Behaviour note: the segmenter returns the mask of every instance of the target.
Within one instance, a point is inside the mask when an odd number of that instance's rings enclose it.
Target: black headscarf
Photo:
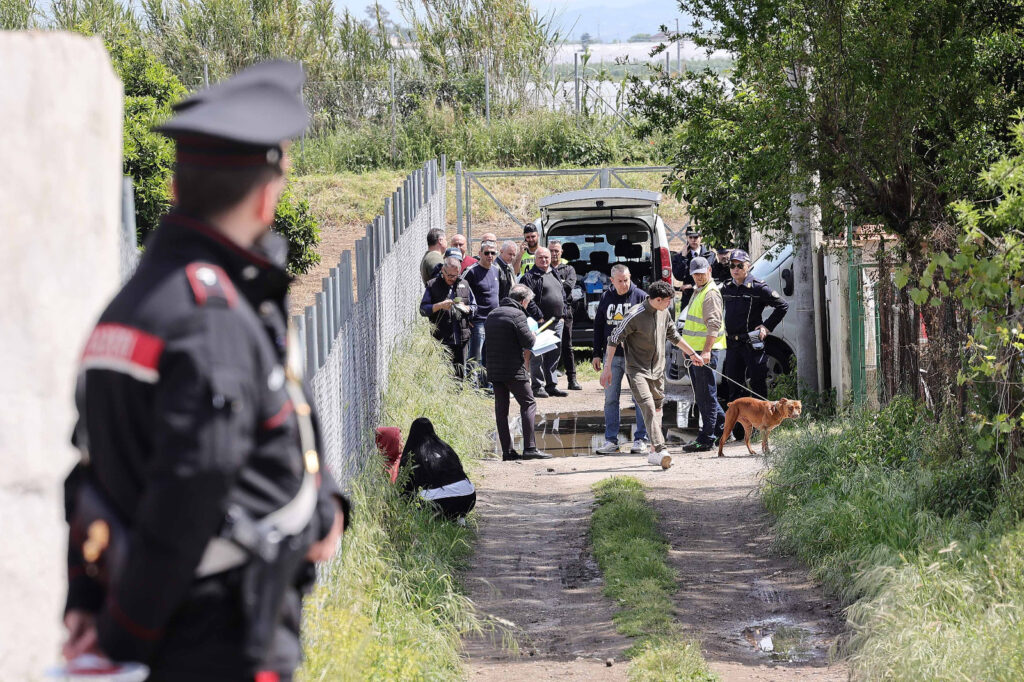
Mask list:
[[[405,468],[411,464],[413,468],[405,486],[406,491],[411,492],[421,488],[430,489],[451,484],[466,478],[460,459],[451,446],[438,437],[429,418],[421,417],[412,423],[401,458],[401,467]]]

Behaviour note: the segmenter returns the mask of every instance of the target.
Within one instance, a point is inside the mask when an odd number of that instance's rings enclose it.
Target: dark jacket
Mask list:
[[[89,575],[83,557],[84,539],[73,532],[69,543],[67,608],[96,612],[100,648],[114,659],[146,662],[159,679],[220,680],[252,679],[254,663],[244,657],[240,567],[197,580],[196,570],[207,544],[225,525],[225,509],[235,506],[257,519],[286,505],[300,489],[306,470],[296,416],[285,379],[289,359],[286,294],[290,279],[278,260],[256,250],[244,250],[199,220],[171,213],[154,234],[136,272],[102,314],[83,351],[76,400],[79,416],[73,440],[89,459],[75,467],[64,486],[68,518],[76,520],[86,485],[95,489],[128,528],[127,549],[117,583],[107,587]],[[298,665],[302,593],[310,587],[316,574],[306,562],[282,578],[286,586],[276,632],[260,667],[288,674]],[[327,534],[333,522],[338,488],[321,462],[317,510],[295,545],[302,553]],[[270,236],[267,249],[283,257],[280,243]]]
[[[526,314],[522,307],[510,298],[504,298],[498,308],[491,312],[485,323],[485,333],[487,340],[485,347],[485,361],[488,377],[491,381],[507,382],[517,380],[528,381],[529,377],[523,358],[523,351],[533,347],[536,336],[529,328]]]
[[[619,295],[612,286],[603,293],[599,301],[594,321],[594,340],[593,353],[596,358],[604,358],[606,350],[608,337],[617,325],[631,308],[647,299],[648,294],[631,282],[628,292],[623,295]],[[623,356],[623,345],[618,345],[614,355]]]
[[[727,282],[731,279],[730,262],[722,263],[718,262],[717,259],[711,263],[711,271],[712,279],[717,283],[721,285]]]
[[[471,286],[460,276],[451,287],[445,281],[443,276],[439,275],[428,281],[421,301],[420,314],[427,317],[434,326],[433,333],[434,338],[448,345],[460,345],[467,342],[471,336],[472,320],[476,310],[476,303]],[[432,312],[432,306],[436,303],[459,297],[469,309],[468,313],[459,310],[453,305],[451,309]]]
[[[401,468],[412,467],[402,489],[408,494],[413,494],[420,489],[429,490],[452,484],[467,478],[458,456],[451,446],[438,437],[429,419],[421,417],[413,421],[406,444],[401,457]]]
[[[716,259],[715,252],[701,246],[699,252],[695,253],[691,253],[687,247],[683,251],[672,253],[671,257],[673,277],[686,285],[694,285],[694,280],[689,271],[690,264],[693,258],[698,256],[703,257],[710,263],[714,263]],[[681,298],[680,305],[685,307],[688,303],[693,294],[693,289],[691,288],[681,292]]]
[[[539,321],[554,318],[558,319],[564,316],[566,304],[566,295],[563,285],[554,268],[549,268],[546,273],[535,266],[522,275],[520,283],[525,285],[533,291],[534,298],[529,305],[527,313]]]
[[[573,316],[573,309],[571,293],[577,282],[577,273],[571,264],[567,262],[560,264],[554,268],[557,277],[561,282],[563,287],[564,309],[563,316],[571,319]]]
[[[478,262],[466,269],[462,275],[473,291],[476,305],[476,309],[472,322],[482,322],[493,309],[497,307],[501,299],[500,292],[500,267],[492,263],[491,268],[485,268]]]
[[[499,281],[499,301],[507,297],[511,288],[516,282],[516,277],[511,265],[506,263],[499,257],[494,261],[498,267]]]
[[[744,342],[746,333],[755,329],[762,324],[771,332],[784,319],[789,307],[787,301],[774,291],[763,281],[748,275],[743,284],[738,285],[732,279],[720,288],[723,300],[724,312],[724,323],[729,342]],[[764,310],[768,307],[774,308],[767,320],[762,321]]]

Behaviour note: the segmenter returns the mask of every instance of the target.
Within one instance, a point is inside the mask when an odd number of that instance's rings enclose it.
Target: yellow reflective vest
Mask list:
[[[703,351],[708,332],[703,316],[703,304],[707,294],[712,288],[717,291],[719,287],[713,280],[709,280],[708,284],[694,294],[688,307],[681,337],[699,354]],[[724,320],[723,321],[722,328],[711,350],[726,349],[726,338]]]

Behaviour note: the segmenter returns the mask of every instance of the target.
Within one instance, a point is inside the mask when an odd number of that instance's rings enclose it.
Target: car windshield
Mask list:
[[[755,278],[764,280],[792,255],[793,248],[791,244],[784,243],[777,244],[759,257],[754,263],[751,269],[750,274]]]

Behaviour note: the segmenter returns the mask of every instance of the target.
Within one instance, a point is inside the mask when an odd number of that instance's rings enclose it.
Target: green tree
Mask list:
[[[25,30],[33,27],[39,13],[34,0],[0,0],[0,30]]]

